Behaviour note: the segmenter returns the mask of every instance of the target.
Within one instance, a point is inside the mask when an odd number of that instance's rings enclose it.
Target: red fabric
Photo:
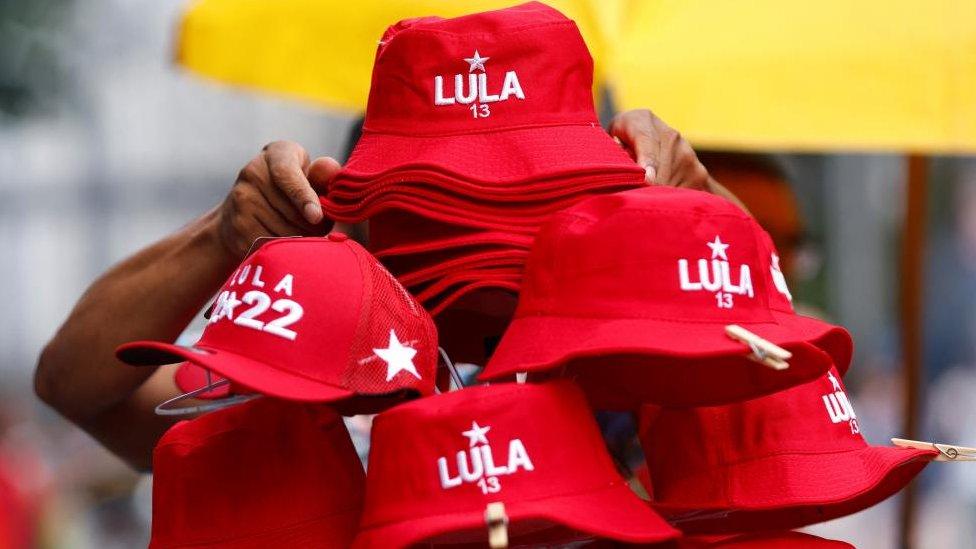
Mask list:
[[[314,401],[337,401],[361,395],[378,395],[405,392],[432,394],[437,362],[437,336],[431,317],[367,251],[344,235],[334,234],[324,238],[291,238],[271,240],[246,259],[224,286],[220,294],[244,303],[221,308],[221,298],[199,342],[188,348],[157,342],[136,342],[120,346],[116,355],[129,364],[160,364],[185,360],[210,370],[256,392],[293,400]],[[393,337],[403,346],[417,351],[410,361],[417,373],[390,367],[376,350],[389,348]],[[264,294],[269,307],[253,318],[260,330],[250,326],[245,316],[257,299],[256,294]],[[274,331],[274,323],[299,308],[302,316]],[[293,339],[281,334],[281,329],[292,331]],[[248,296],[256,300],[248,304]]]
[[[461,299],[480,290],[506,290],[513,293],[517,293],[520,287],[520,278],[514,276],[510,278],[498,277],[481,279],[475,282],[465,283],[453,286],[450,290],[431,299],[428,305],[433,316],[440,316]]]
[[[780,531],[778,532],[766,532],[746,534],[731,536],[689,536],[681,539],[677,545],[681,549],[778,549],[782,548],[795,549],[855,549],[853,545],[843,541],[826,539],[806,533],[789,531]]]
[[[7,549],[25,549],[35,546],[35,529],[37,525],[37,502],[33,501],[20,491],[13,481],[14,475],[22,472],[7,464],[6,456],[0,455],[0,547]]]
[[[418,299],[428,302],[440,295],[453,289],[454,287],[470,283],[475,283],[484,281],[511,282],[515,284],[516,291],[522,277],[521,266],[517,265],[500,265],[491,267],[477,268],[456,273],[447,274],[441,277],[435,282],[426,286],[418,294]]]
[[[798,332],[820,334],[814,341],[817,345],[831,355],[834,364],[839,370],[841,375],[845,375],[850,365],[853,353],[853,345],[850,335],[844,330],[837,330],[829,324],[819,319],[796,314],[792,304],[792,296],[782,271],[779,266],[779,254],[769,233],[762,229],[759,233],[760,249],[759,262],[762,275],[768,277],[766,285],[770,311],[777,322]]]
[[[395,274],[401,283],[413,289],[420,284],[441,278],[446,275],[499,265],[511,266],[520,274],[529,251],[507,246],[479,246],[457,250],[447,250],[397,257],[386,258],[383,262],[390,272]]]
[[[355,535],[362,506],[365,479],[363,470],[342,419],[328,408],[263,398],[176,424],[162,437],[153,454],[153,507],[151,548],[187,547],[228,548],[301,547],[347,547]]]
[[[851,514],[878,503],[904,487],[938,453],[934,451],[869,446],[862,437],[856,416],[843,402],[849,403],[837,370],[832,368],[827,376],[777,394],[726,406],[678,410],[653,407],[640,413],[639,430],[654,487],[655,505],[686,533],[717,533],[794,528]]]
[[[746,213],[722,198],[703,192],[663,187],[648,187],[615,194],[593,197],[555,215],[540,230],[529,257],[515,317],[481,377],[488,380],[506,378],[519,371],[539,372],[550,371],[587,379],[583,384],[597,408],[632,409],[645,402],[673,405],[716,405],[775,392],[816,378],[830,368],[830,357],[805,343],[820,343],[826,338],[847,343],[839,358],[849,360],[850,335],[842,328],[821,323],[813,325],[779,323],[768,302],[769,276],[762,275],[760,228]],[[745,346],[724,334],[727,324],[740,325],[794,353],[788,370],[778,371],[753,363]]]
[[[340,183],[330,182],[328,193],[329,199],[342,203],[353,201],[364,201],[385,193],[408,192],[420,192],[445,196],[452,200],[471,200],[475,196],[479,202],[503,204],[525,202],[538,202],[591,190],[624,189],[642,185],[644,173],[630,169],[589,174],[574,174],[561,177],[531,180],[513,181],[504,186],[484,184],[451,177],[432,170],[404,170],[378,179],[356,182],[344,181]]]
[[[484,514],[487,503],[502,501],[510,520],[509,531],[512,545],[520,543],[523,536],[535,536],[535,540],[553,543],[569,540],[543,536],[558,533],[548,528],[555,525],[583,533],[583,537],[597,536],[628,542],[655,542],[673,538],[678,534],[630,491],[605,450],[600,433],[580,391],[567,380],[546,384],[502,384],[469,388],[400,405],[378,416],[373,424],[364,513],[354,548],[405,547],[425,541],[487,543]],[[465,479],[459,474],[462,460],[470,475]],[[474,430],[483,430],[480,438]]]
[[[210,372],[206,369],[190,362],[182,362],[174,374],[174,381],[180,391],[187,393],[217,382],[226,379],[214,373]],[[230,384],[226,384],[200,394],[194,397],[200,399],[217,399],[226,397],[231,394]]]
[[[601,129],[593,108],[592,91],[593,64],[576,25],[554,9],[536,2],[510,8],[450,19],[431,17],[402,21],[387,30],[377,51],[362,137],[337,180],[375,178],[393,171],[411,168],[432,169],[467,181],[526,181],[555,175],[622,169],[639,170],[630,159]],[[463,96],[481,86],[469,87],[468,79],[484,79],[484,92],[467,101]],[[460,96],[455,93],[455,77],[463,83]],[[437,104],[438,87],[445,102],[454,104]],[[472,60],[477,52],[484,61],[480,65]],[[491,112],[487,117],[472,115],[472,106],[476,114]]]

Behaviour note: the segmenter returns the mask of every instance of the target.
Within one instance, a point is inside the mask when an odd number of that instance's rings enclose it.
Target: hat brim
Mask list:
[[[815,318],[788,312],[783,312],[772,310],[772,315],[777,324],[784,327],[788,332],[794,334],[802,340],[810,343],[825,351],[830,357],[841,376],[845,375],[850,365],[853,354],[853,340],[851,334],[844,328]]]
[[[268,396],[307,402],[330,402],[354,396],[353,392],[277,369],[270,365],[239,354],[199,344],[188,347],[152,341],[137,341],[120,346],[116,351],[116,356],[125,363],[136,366],[157,365],[186,361],[211,371],[236,383]]]
[[[368,179],[398,170],[417,169],[430,169],[467,181],[498,185],[565,176],[577,178],[585,174],[612,171],[642,171],[623,149],[598,124],[582,124],[527,127],[502,131],[436,136],[415,136],[364,131],[344,168],[337,178]]]
[[[632,543],[654,543],[675,538],[680,534],[632,492],[627,485],[622,482],[597,491],[527,501],[518,499],[504,502],[509,522],[510,540],[512,544],[520,543],[519,536],[524,535],[519,530],[519,523],[540,520],[600,538]],[[359,549],[405,547],[451,534],[448,544],[479,543],[483,546],[487,543],[484,509],[441,515],[424,515],[420,512],[415,520],[387,523],[376,528],[363,524],[352,547]]]
[[[872,506],[892,496],[906,486],[938,453],[934,451],[888,447],[870,446],[852,451],[820,454],[782,454],[729,465],[727,474],[714,481],[728,483],[732,504],[727,508],[706,508],[688,505],[653,504],[655,508],[683,531],[689,533],[713,534],[760,529],[792,529],[852,514]],[[693,492],[680,481],[669,484],[667,490],[685,497]],[[667,498],[668,494],[659,492],[658,497]]]
[[[776,323],[740,324],[745,328],[793,353],[787,370],[774,370],[749,359],[749,348],[725,335],[724,325],[672,322],[649,319],[612,319],[528,316],[514,319],[479,378],[485,380],[498,380],[519,372],[558,372],[565,376],[580,378],[594,408],[632,410],[644,402],[670,406],[703,406],[720,405],[770,394],[810,381],[826,373],[831,366],[831,357],[816,347],[805,342],[799,335]],[[675,391],[677,386],[688,390]],[[592,376],[594,383],[585,381]]]

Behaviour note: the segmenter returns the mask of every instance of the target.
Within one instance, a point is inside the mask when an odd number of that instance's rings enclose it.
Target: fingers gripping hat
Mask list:
[[[575,176],[591,172],[621,171],[641,177],[642,171],[600,127],[592,101],[593,61],[574,22],[544,4],[532,2],[509,8],[450,19],[430,17],[401,21],[386,31],[377,50],[362,136],[333,186],[342,187],[345,180],[373,178],[394,170],[427,167],[466,181],[507,184],[563,174]]]
[[[398,406],[381,414],[374,420],[364,514],[354,548],[404,547],[423,542],[452,544],[488,542],[484,516],[488,503],[503,502],[509,521],[508,531],[514,545],[526,539],[554,543],[593,536],[628,542],[654,542],[674,538],[677,534],[632,492],[613,466],[591,413],[578,389],[567,380],[543,384],[504,384],[476,387],[430,397]]]
[[[172,363],[186,360],[259,393],[292,400],[332,402],[359,396],[389,395],[400,392],[432,394],[437,361],[437,336],[430,316],[370,254],[344,235],[335,233],[323,238],[288,238],[269,241],[248,257],[223,286],[202,337],[192,348],[151,341],[129,343],[116,350],[120,359],[134,365]]]
[[[307,547],[348,547],[356,532],[363,499],[364,472],[341,417],[327,408],[263,398],[176,424],[164,434],[153,454],[153,506],[151,548],[190,547],[222,548]]]
[[[539,231],[528,260],[515,316],[481,377],[496,380],[520,371],[535,372],[554,371],[579,378],[597,408],[632,409],[644,401],[679,406],[726,403],[767,394],[816,378],[830,367],[830,357],[806,342],[817,333],[781,322],[781,314],[769,307],[769,277],[761,274],[760,228],[747,214],[726,200],[704,192],[660,187],[650,187],[588,199],[553,216]],[[734,323],[794,353],[788,369],[778,372],[749,360],[747,346],[726,336],[725,327]],[[839,332],[849,348],[850,338],[843,329],[823,324],[821,329]]]
[[[653,483],[655,507],[686,533],[717,533],[794,528],[847,515],[878,503],[900,490],[937,455],[935,451],[869,446],[861,434],[858,419],[835,368],[826,375],[810,383],[768,396],[727,406],[684,409],[642,408],[638,428]]]

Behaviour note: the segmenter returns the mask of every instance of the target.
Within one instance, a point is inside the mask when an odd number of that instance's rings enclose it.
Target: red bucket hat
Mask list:
[[[499,204],[551,200],[592,191],[613,192],[643,185],[643,179],[631,170],[624,172],[538,180],[513,185],[509,187],[488,186],[445,176],[433,171],[406,170],[375,180],[368,180],[353,186],[348,184],[340,185],[330,183],[328,194],[330,200],[340,204],[352,201],[368,201],[381,194],[407,192],[436,197],[447,197],[454,200],[476,197],[480,200]]]
[[[682,538],[676,546],[680,549],[828,549],[857,549],[851,544],[843,541],[827,539],[802,532],[785,531],[777,532],[763,532],[729,536],[691,536]]]
[[[770,278],[764,275],[758,224],[743,211],[726,200],[704,192],[662,187],[648,187],[615,194],[593,197],[555,215],[539,230],[527,264],[516,315],[480,378],[494,380],[520,372],[541,372],[562,369],[565,375],[586,377],[584,385],[598,408],[632,409],[644,401],[677,406],[722,404],[772,393],[817,378],[831,366],[830,357],[807,343],[823,335],[782,321],[787,315],[771,308],[767,288]],[[787,371],[774,371],[748,359],[746,346],[726,336],[725,327],[734,323],[794,353]],[[821,329],[837,334],[836,339],[847,342],[848,351],[838,357],[849,361],[850,335],[842,328],[823,324]]]
[[[432,394],[437,364],[437,335],[430,316],[370,254],[343,234],[335,233],[323,238],[289,238],[270,240],[247,258],[222,288],[201,339],[190,348],[160,342],[144,341],[125,344],[116,351],[120,360],[134,365],[163,364],[186,360],[257,392],[290,400],[332,402],[363,396],[389,395],[399,393]]]
[[[860,432],[859,423],[835,368],[826,377],[770,396],[726,406],[676,410],[647,406],[640,411],[639,430],[653,485],[655,507],[686,533],[718,533],[795,528],[848,515],[874,505],[901,490],[938,454],[934,451],[868,446]]]
[[[526,234],[518,234],[507,231],[488,231],[463,227],[457,225],[442,223],[401,210],[388,210],[371,217],[369,221],[369,248],[374,255],[382,260],[386,258],[448,250],[462,250],[473,247],[494,245],[526,250],[530,249],[533,236]]]
[[[342,419],[328,408],[263,398],[207,414],[193,420],[177,423],[164,434],[153,453],[153,507],[151,548],[190,547],[255,549],[274,546],[347,548],[355,535],[362,506],[365,475]]]
[[[785,277],[779,266],[779,256],[769,232],[760,229],[758,233],[760,244],[760,273],[768,278],[765,285],[767,291],[769,308],[776,321],[796,333],[803,334],[807,341],[826,351],[831,357],[834,365],[842,375],[846,374],[852,360],[853,344],[850,334],[845,330],[813,317],[797,315],[792,305],[792,296]]]
[[[550,543],[596,536],[625,542],[646,543],[671,539],[679,535],[638,498],[618,474],[580,391],[568,380],[544,384],[503,384],[470,388],[396,406],[374,420],[364,512],[354,548],[405,547],[419,543],[486,543],[485,513],[488,503],[503,502],[509,521],[509,534],[514,545],[526,537]]]
[[[387,29],[377,50],[362,136],[336,181],[341,187],[343,179],[371,179],[396,170],[429,168],[465,181],[481,181],[491,184],[509,184],[556,176],[616,171],[643,172],[599,126],[592,100],[593,63],[575,23],[557,11],[536,1],[509,8],[450,19],[432,17],[404,20]]]

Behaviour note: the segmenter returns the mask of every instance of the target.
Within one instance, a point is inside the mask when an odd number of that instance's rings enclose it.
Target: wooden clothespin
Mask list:
[[[487,504],[485,512],[485,521],[488,529],[489,541],[489,546],[493,549],[498,549],[507,548],[509,543],[507,527],[509,522],[505,509],[504,503],[500,502],[494,502]]]
[[[776,370],[784,370],[789,367],[788,360],[793,356],[790,352],[766,340],[746,329],[738,325],[733,324],[725,327],[726,335],[734,340],[744,343],[751,351],[749,357],[753,360]]]
[[[939,456],[935,458],[935,461],[976,461],[976,448],[967,447],[938,443],[927,442],[896,438],[892,438],[891,441],[896,447],[930,450],[935,450],[939,452]]]

